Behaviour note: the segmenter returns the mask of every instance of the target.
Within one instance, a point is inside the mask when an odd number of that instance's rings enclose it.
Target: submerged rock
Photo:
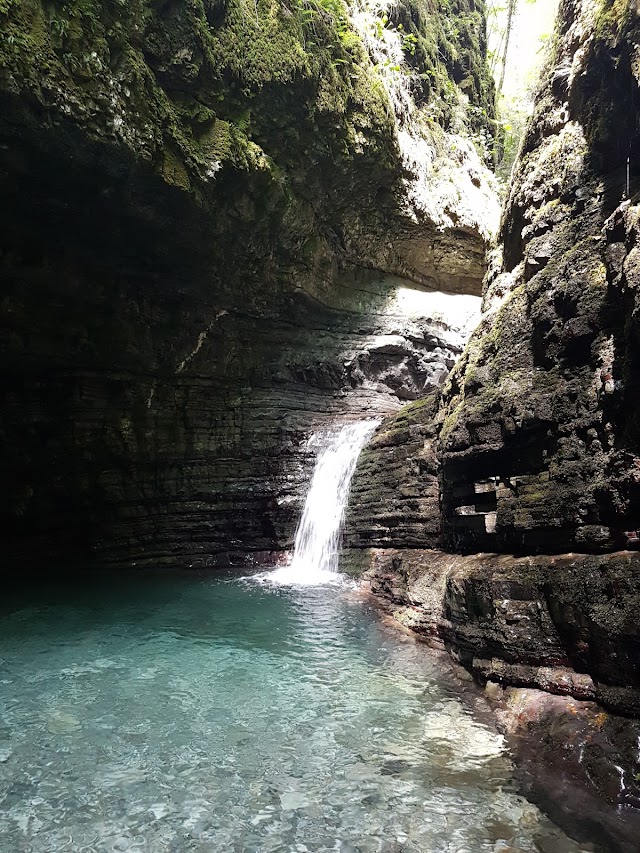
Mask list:
[[[311,803],[311,801],[307,795],[301,792],[292,791],[280,794],[280,800],[283,811],[294,811],[307,808]]]
[[[57,711],[52,714],[47,723],[47,730],[53,734],[71,734],[81,729],[82,725],[78,717],[70,713],[63,711]]]

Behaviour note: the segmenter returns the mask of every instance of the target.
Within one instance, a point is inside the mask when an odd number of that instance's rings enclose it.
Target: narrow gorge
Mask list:
[[[640,12],[633,0],[562,0],[508,187],[494,174],[507,145],[487,48],[487,11],[482,0],[129,0],[0,0],[0,144],[2,319],[3,576],[7,589],[0,635],[0,853],[86,851],[446,853],[635,853],[640,835],[640,328],[640,142]],[[300,581],[299,571],[320,561],[331,583]],[[348,455],[322,480],[331,453]]]
[[[581,732],[568,721],[576,712],[575,701],[543,700],[525,687],[599,705],[580,707],[637,718],[640,708],[640,640],[635,615],[640,594],[639,513],[640,464],[636,414],[638,297],[636,284],[638,17],[632,6],[562,3],[552,52],[519,153],[484,288],[482,319],[441,394],[409,405],[384,426],[364,455],[355,479],[348,538],[351,564],[404,625],[449,650],[457,660],[513,704],[562,774],[570,762],[567,738],[578,741],[581,767],[569,771],[622,810],[638,803],[637,728],[616,743],[626,724],[622,718],[604,716]],[[602,754],[609,754],[610,770],[599,766]],[[555,721],[556,735],[545,730],[550,718]],[[541,700],[552,708],[527,710]]]

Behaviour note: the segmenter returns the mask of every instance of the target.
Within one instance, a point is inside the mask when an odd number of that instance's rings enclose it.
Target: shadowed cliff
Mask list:
[[[492,88],[486,68],[483,8],[462,0],[437,11],[424,1],[399,5],[383,23],[384,10],[326,2],[188,3],[8,0],[0,4],[0,146],[3,412],[0,428],[7,481],[1,512],[10,530],[5,565],[216,564],[233,552],[268,552],[289,545],[311,459],[303,440],[328,417],[393,409],[443,380],[453,352],[431,344],[434,318],[418,329],[394,308],[399,283],[363,268],[408,276],[420,286],[479,294],[484,265],[486,207],[493,190],[481,158],[492,130]],[[415,163],[402,152],[402,138],[421,151]],[[476,202],[460,205],[461,187],[467,187]],[[401,344],[376,340],[384,334],[401,334]],[[462,342],[454,329],[453,346],[458,353]]]

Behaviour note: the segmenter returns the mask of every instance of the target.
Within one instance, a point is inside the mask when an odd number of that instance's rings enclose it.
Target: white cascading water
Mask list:
[[[271,578],[275,582],[301,584],[315,584],[330,581],[337,572],[342,531],[352,477],[361,451],[379,424],[381,420],[366,420],[348,424],[323,434],[315,434],[309,442],[319,446],[315,467],[301,518],[296,531],[294,553],[290,564],[272,573]]]

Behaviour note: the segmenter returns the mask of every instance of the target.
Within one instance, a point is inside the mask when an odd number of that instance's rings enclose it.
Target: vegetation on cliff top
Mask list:
[[[314,162],[328,156],[333,161],[371,155],[388,184],[397,178],[398,166],[389,104],[379,76],[350,20],[348,7],[340,0],[187,0],[181,3],[133,0],[0,0],[0,88],[44,109],[49,122],[72,119],[97,139],[125,144],[135,155],[157,166],[167,181],[200,193],[226,164],[241,170],[268,170],[277,178],[303,156]],[[427,0],[408,0],[388,16],[380,5],[380,27],[400,27],[419,97],[434,101],[433,121],[447,127],[454,111],[453,79],[469,98],[471,127],[491,127],[491,85],[482,63],[483,31],[481,12],[466,0],[449,0],[439,11]]]

